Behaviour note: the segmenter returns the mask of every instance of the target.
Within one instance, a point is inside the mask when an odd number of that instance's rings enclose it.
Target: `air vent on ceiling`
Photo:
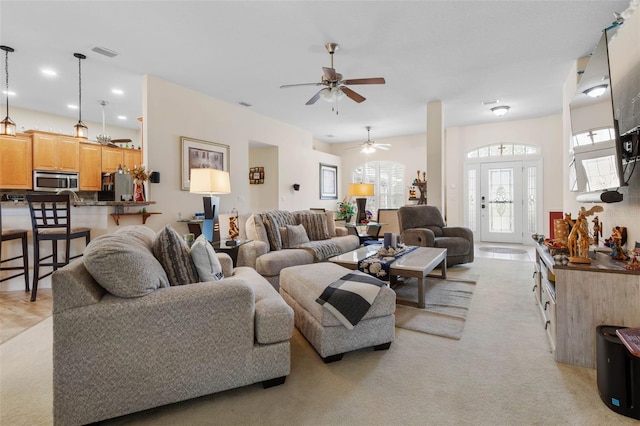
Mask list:
[[[246,107],[251,107],[252,105],[246,102],[242,101],[238,102],[239,105]]]
[[[104,47],[96,46],[91,49],[91,50],[96,53],[112,58],[118,55],[119,53]]]
[[[485,106],[489,105],[498,104],[499,102],[499,100],[495,99],[497,100],[491,100],[482,102],[483,105]]]

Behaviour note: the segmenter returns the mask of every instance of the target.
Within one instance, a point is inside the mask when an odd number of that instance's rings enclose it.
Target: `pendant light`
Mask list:
[[[74,136],[78,138],[87,139],[88,135],[88,129],[82,121],[81,116],[81,61],[87,57],[82,54],[78,53],[74,53],[74,57],[78,58],[79,70],[79,103],[78,107],[79,115],[79,119],[78,123],[74,127]]]
[[[5,51],[5,64],[6,86],[6,115],[5,119],[0,122],[0,135],[16,136],[16,126],[14,122],[10,119],[9,114],[9,83],[8,60],[8,55],[10,52],[14,52],[14,49],[8,46],[1,45],[0,48],[1,50]]]

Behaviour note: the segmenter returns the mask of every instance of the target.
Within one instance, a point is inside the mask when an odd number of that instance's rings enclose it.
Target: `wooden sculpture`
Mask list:
[[[589,247],[592,241],[589,235],[589,225],[586,217],[593,215],[596,212],[600,212],[604,209],[600,206],[595,206],[588,210],[583,207],[581,207],[577,218],[573,224],[571,231],[568,238],[569,262],[574,263],[579,263],[588,264],[592,261],[588,258]]]
[[[426,171],[422,173],[422,179],[420,179],[420,169],[417,172],[417,177],[412,184],[417,187],[420,193],[418,200],[418,205],[427,205],[427,200],[426,196],[427,194],[427,190]]]

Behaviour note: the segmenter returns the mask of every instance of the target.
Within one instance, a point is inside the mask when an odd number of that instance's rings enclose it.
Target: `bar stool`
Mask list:
[[[71,222],[69,194],[57,195],[46,195],[26,194],[30,210],[33,234],[34,260],[34,272],[31,301],[36,301],[38,281],[50,275],[60,267],[67,265],[71,260],[83,255],[81,254],[70,257],[70,241],[77,238],[85,238],[85,247],[90,243],[90,228],[83,227],[71,228]],[[52,241],[52,254],[40,258],[40,241]],[[58,261],[58,241],[65,241],[65,254],[64,261]],[[40,277],[39,270],[40,266],[51,266],[54,270]],[[50,262],[42,263],[50,258]]]
[[[1,232],[0,239],[0,271],[11,270],[22,270],[22,272],[0,279],[0,283],[10,279],[24,275],[25,285],[25,292],[29,292],[29,274],[28,270],[29,266],[28,257],[27,230],[21,229],[5,229],[2,223],[2,210],[0,207],[0,228]],[[2,246],[5,241],[15,240],[20,239],[22,243],[22,255],[17,256],[6,259],[2,259]],[[23,263],[22,266],[2,266],[2,264],[14,261],[21,258]]]

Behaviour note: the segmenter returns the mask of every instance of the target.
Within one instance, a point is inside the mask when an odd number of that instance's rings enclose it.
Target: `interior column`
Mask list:
[[[444,207],[444,151],[443,147],[444,143],[444,135],[442,105],[442,101],[435,101],[427,103],[427,129],[426,133],[427,155],[426,161],[427,167],[427,204],[435,206],[439,208],[446,220],[446,213]]]

